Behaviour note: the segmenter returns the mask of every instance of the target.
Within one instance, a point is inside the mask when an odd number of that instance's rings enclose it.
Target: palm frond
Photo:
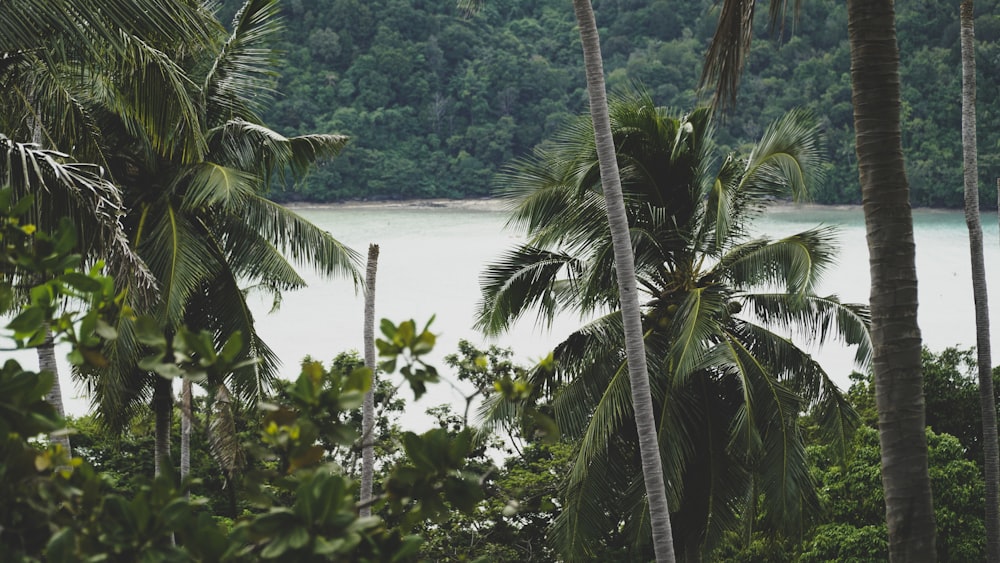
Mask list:
[[[774,529],[793,530],[801,524],[803,515],[818,510],[819,506],[797,421],[802,406],[800,397],[776,379],[768,366],[750,352],[737,335],[728,334],[722,348],[729,357],[728,372],[739,380],[749,399],[741,407],[744,419],[736,426],[731,447],[740,449],[758,473],[758,478],[765,505],[765,514],[769,523]],[[754,435],[754,443],[747,444],[741,436]],[[745,425],[753,428],[739,428]]]
[[[10,0],[0,4],[0,52],[37,50],[53,57],[57,54],[90,55],[95,59],[106,54],[102,51],[109,46],[123,51],[128,48],[122,44],[122,33],[153,39],[166,38],[186,44],[207,44],[207,21],[203,12],[192,3],[166,0],[64,0],[57,9],[49,0]],[[62,52],[56,53],[52,43],[65,40],[73,48],[64,47]]]
[[[556,313],[563,309],[567,301],[561,296],[568,291],[572,291],[579,268],[578,260],[572,256],[547,251],[530,246],[520,246],[502,255],[498,261],[488,265],[480,277],[480,282],[483,298],[478,307],[477,328],[489,334],[497,334],[505,330],[531,307],[539,307],[539,322],[551,322]],[[570,287],[563,287],[558,283],[565,278]]]
[[[699,87],[709,87],[714,89],[712,106],[725,107],[735,101],[743,68],[751,46],[756,2],[755,0],[723,0],[718,26],[709,45]],[[769,14],[772,26],[783,22],[789,0],[773,0],[769,6]],[[798,13],[800,0],[795,0],[795,12]]]
[[[139,234],[138,248],[140,253],[160,284],[161,295],[158,307],[162,314],[156,316],[165,322],[168,327],[179,326],[183,321],[188,301],[202,286],[206,281],[214,278],[223,266],[217,260],[210,247],[208,233],[170,204],[156,209],[163,215],[153,216],[148,207],[142,210],[146,231]]]
[[[667,358],[667,367],[673,375],[674,385],[682,385],[686,380],[701,364],[703,358],[721,332],[725,313],[729,299],[728,291],[721,285],[711,285],[706,287],[696,288],[689,292],[669,322],[670,342]]]
[[[77,228],[78,243],[85,259],[91,261],[99,258],[108,258],[114,269],[111,273],[121,279],[130,279],[137,292],[148,292],[156,283],[143,261],[132,248],[122,225],[123,202],[117,187],[104,177],[103,169],[94,165],[70,162],[68,155],[55,151],[39,149],[33,144],[15,143],[0,133],[0,186],[10,187],[16,200],[31,195],[35,201],[35,206],[27,219],[43,230],[53,231],[61,218],[69,218]]]
[[[184,186],[184,190],[176,190],[183,194],[181,210],[188,212],[214,207],[218,207],[237,214],[249,195],[255,192],[259,179],[254,175],[211,162],[202,162],[188,167],[173,181]]]
[[[728,280],[736,290],[747,290],[762,287],[779,287],[791,294],[804,297],[811,294],[825,272],[835,261],[836,247],[834,241],[836,237],[836,227],[819,227],[774,241],[764,238],[757,239],[737,246],[728,252],[713,269],[713,273]]]
[[[259,121],[258,113],[270,101],[277,75],[277,54],[267,44],[281,28],[279,17],[280,10],[277,0],[247,0],[234,17],[231,34],[217,54],[202,84],[201,92],[205,99],[206,113],[211,116]]]
[[[247,225],[257,229],[261,236],[298,264],[311,267],[319,274],[332,277],[345,277],[352,280],[357,287],[362,283],[361,268],[362,262],[361,255],[333,238],[328,232],[322,230],[292,211],[259,195],[248,197],[246,206],[242,211],[242,217]]]
[[[183,162],[198,162],[207,149],[202,126],[191,92],[195,88],[184,71],[167,53],[136,37],[128,37],[123,40],[128,50],[127,56],[109,60],[109,69],[93,75],[89,91],[93,102],[120,120],[123,128],[133,139],[143,139],[156,151],[169,159],[178,158]]]
[[[320,159],[335,157],[349,141],[346,136],[334,134],[314,134],[288,138],[264,126],[241,119],[233,119],[208,132],[211,156],[221,164],[253,174],[259,179],[259,185],[263,188],[267,187],[273,175],[283,175],[287,167],[295,178],[303,178],[311,166]]]
[[[738,322],[730,333],[738,335],[746,348],[756,357],[761,358],[763,363],[772,367],[779,380],[802,399],[804,404],[815,414],[823,442],[832,445],[845,460],[854,434],[860,423],[860,417],[843,394],[824,369],[808,354],[789,340],[753,323]]]
[[[809,189],[813,189],[822,181],[824,170],[822,166],[825,160],[822,150],[822,139],[816,119],[812,113],[802,108],[795,108],[769,125],[746,161],[746,169],[741,182],[741,188],[751,194],[758,205],[764,205],[773,198],[790,196],[797,201],[807,197]]]
[[[824,297],[812,295],[797,296],[790,298],[787,294],[777,293],[754,293],[745,295],[741,298],[748,304],[753,315],[766,325],[784,330],[791,330],[805,339],[806,343],[822,344],[832,339],[857,347],[854,363],[863,370],[869,366],[872,356],[872,345],[870,331],[870,313],[867,305],[843,303],[834,295]]]

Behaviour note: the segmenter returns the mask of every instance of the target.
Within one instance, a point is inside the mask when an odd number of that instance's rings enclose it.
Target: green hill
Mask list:
[[[340,158],[316,170],[294,190],[273,194],[283,200],[333,201],[351,199],[456,198],[490,195],[492,175],[508,159],[525,153],[552,133],[567,117],[586,110],[582,61],[570,5],[562,0],[488,0],[480,13],[469,17],[456,8],[457,0],[287,0],[283,8],[286,26],[278,97],[264,118],[283,133],[334,132],[349,134],[353,141]],[[860,196],[854,161],[846,8],[841,0],[805,0],[797,24],[789,17],[783,34],[769,32],[762,17],[737,106],[720,125],[720,143],[733,148],[758,136],[767,123],[791,107],[807,106],[821,116],[827,133],[830,164],[827,181],[814,196],[820,203],[858,203]],[[961,207],[962,203],[958,2],[919,0],[897,4],[904,101],[904,141],[914,205]],[[696,87],[705,50],[718,16],[713,0],[595,0],[610,90],[641,83],[660,105],[687,109],[697,103]],[[995,206],[1000,144],[1000,20],[996,0],[980,0],[977,7],[980,166],[984,202]],[[219,15],[227,21],[240,2],[227,0]]]

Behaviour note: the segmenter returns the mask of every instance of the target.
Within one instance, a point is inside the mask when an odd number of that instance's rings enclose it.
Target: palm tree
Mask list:
[[[854,107],[856,147],[870,259],[871,281],[870,297],[874,379],[876,390],[890,557],[894,561],[932,561],[936,558],[933,502],[928,471],[923,392],[920,365],[921,340],[917,317],[917,283],[911,207],[902,151],[900,121],[899,53],[895,32],[893,0],[848,0],[848,32],[851,54],[852,103]],[[722,4],[720,21],[707,58],[702,82],[716,85],[716,99],[722,102],[735,99],[739,77],[751,41],[755,0],[725,0]],[[783,19],[788,1],[770,2],[771,23]]]
[[[642,462],[641,466],[649,507],[650,524],[653,530],[654,550],[657,561],[674,561],[675,557],[663,473],[656,451],[657,440],[645,353],[642,343],[641,318],[634,267],[635,258],[631,248],[617,161],[609,123],[607,98],[599,36],[592,6],[590,0],[573,0],[573,6],[580,33],[587,83],[588,97],[600,168],[602,191],[605,198],[606,219],[613,239],[614,264],[623,319],[622,327],[628,356],[628,370],[634,416]],[[484,0],[459,0],[459,5],[471,10],[477,8]]]
[[[76,157],[103,164],[97,132],[75,97],[83,76],[100,66],[108,69],[109,62],[122,85],[141,68],[146,75],[163,79],[159,89],[149,79],[153,91],[168,92],[180,82],[173,66],[157,55],[156,46],[165,36],[191,45],[205,42],[204,20],[197,16],[200,8],[185,2],[67,0],[56,4],[34,0],[16,0],[0,5],[0,130],[13,138],[30,139],[35,146],[72,148]],[[100,183],[68,191],[60,181],[46,186],[14,186],[21,197],[26,187],[37,201],[31,220],[48,231],[63,217],[72,216],[83,257],[92,263],[97,257],[107,257],[123,271],[141,274],[146,270],[127,245],[119,220],[121,200],[113,186]],[[179,116],[162,110],[154,100],[137,99],[127,96],[118,98],[119,110],[137,118],[139,125],[159,146],[171,146],[173,136],[162,124]],[[64,412],[52,338],[48,338],[38,347],[39,369],[55,373],[55,382],[47,398],[61,416]],[[57,439],[69,451],[69,437],[61,436]],[[143,282],[141,290],[151,285]]]
[[[313,265],[324,276],[347,276],[359,282],[356,254],[310,223],[264,197],[272,178],[287,169],[300,177],[315,160],[336,155],[347,141],[341,135],[309,135],[287,138],[263,126],[256,112],[267,101],[273,74],[273,53],[262,46],[278,28],[277,0],[248,0],[235,17],[232,34],[225,34],[218,25],[215,49],[192,53],[181,63],[195,89],[191,94],[199,120],[196,132],[180,131],[204,138],[205,152],[193,161],[182,152],[160,152],[109,108],[94,104],[110,147],[108,165],[124,193],[128,213],[123,222],[135,247],[157,280],[159,294],[151,304],[135,303],[134,308],[155,317],[168,337],[181,325],[213,333],[220,347],[235,330],[243,333],[243,358],[260,360],[237,371],[224,381],[206,381],[210,391],[222,405],[231,394],[243,404],[256,404],[276,374],[277,359],[257,334],[242,286],[248,284],[277,293],[305,285],[286,256],[297,263]],[[136,368],[144,352],[130,324],[122,324],[109,355],[112,367],[87,378],[103,421],[120,428],[150,399],[157,416],[157,464],[163,464],[169,455],[169,421],[173,402],[170,381]],[[170,98],[167,103],[187,103]]]
[[[820,341],[838,335],[859,348],[857,361],[864,365],[870,352],[865,308],[814,294],[815,284],[834,256],[831,230],[819,228],[778,240],[748,238],[749,221],[774,198],[801,193],[818,172],[817,131],[803,112],[793,112],[771,126],[747,158],[728,155],[713,177],[711,111],[702,108],[678,119],[643,96],[613,100],[609,117],[618,156],[639,286],[644,295],[642,326],[657,423],[658,448],[666,477],[679,551],[689,556],[709,553],[722,532],[734,527],[739,517],[752,518],[756,490],[762,494],[769,526],[789,530],[817,503],[797,424],[800,411],[816,405],[826,434],[846,447],[856,417],[824,371],[804,352],[774,330],[797,330]],[[622,324],[612,269],[612,243],[604,215],[591,122],[582,119],[529,158],[517,162],[500,180],[513,209],[509,224],[526,229],[528,242],[489,266],[483,275],[479,327],[496,334],[533,308],[545,322],[565,310],[599,316],[555,348],[556,377],[538,371],[532,378],[536,396],[552,398],[559,429],[580,439],[579,451],[565,486],[566,501],[552,531],[567,560],[592,556],[602,534],[621,525],[639,546],[650,537],[642,488],[632,477],[636,454]],[[518,406],[500,398],[485,406],[487,426],[519,416]]]
[[[984,478],[986,486],[986,521],[988,561],[1000,561],[1000,462],[998,449],[996,408],[993,390],[988,299],[984,259],[982,226],[980,221],[976,134],[976,78],[974,32],[974,6],[972,0],[963,0],[960,10],[963,97],[962,102],[962,127],[964,174],[965,216],[969,232],[971,263],[976,320],[978,373],[984,449]]]

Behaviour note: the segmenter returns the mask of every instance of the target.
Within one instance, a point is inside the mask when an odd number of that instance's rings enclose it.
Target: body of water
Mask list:
[[[579,318],[559,318],[552,327],[538,327],[533,317],[526,317],[505,336],[489,341],[474,331],[474,312],[479,299],[478,277],[484,265],[521,240],[517,233],[504,230],[505,214],[490,206],[373,205],[298,209],[301,214],[365,256],[369,243],[380,244],[375,316],[397,322],[412,318],[421,324],[436,315],[432,330],[439,335],[437,348],[431,358],[447,378],[443,357],[456,351],[458,339],[467,339],[480,346],[495,344],[513,348],[516,358],[526,364],[546,355],[554,345],[581,324]],[[976,343],[967,231],[962,213],[953,211],[915,210],[920,309],[919,320],[925,343],[935,351],[954,345],[969,347]],[[327,362],[343,350],[362,349],[363,295],[344,279],[325,280],[306,270],[309,288],[285,295],[280,310],[269,314],[270,299],[252,299],[261,334],[282,360],[284,377],[295,378],[299,361],[306,356]],[[845,302],[866,302],[870,288],[863,216],[860,208],[778,206],[758,219],[754,229],[775,238],[824,224],[839,226],[840,254],[836,265],[828,271],[817,292],[825,295],[835,293]],[[403,424],[426,425],[425,408],[445,402],[462,403],[462,392],[444,382],[431,388],[427,398],[408,410]],[[854,352],[832,343],[814,353],[838,384],[847,385]],[[995,215],[984,215],[987,274],[991,289],[1000,287],[1000,246]],[[64,390],[71,413],[84,413],[89,402],[64,379]],[[995,324],[1000,323],[1000,294],[993,290],[991,314]],[[35,366],[32,356],[20,357],[26,365]],[[1000,340],[994,335],[993,350],[1000,350]],[[412,399],[407,388],[403,396]]]

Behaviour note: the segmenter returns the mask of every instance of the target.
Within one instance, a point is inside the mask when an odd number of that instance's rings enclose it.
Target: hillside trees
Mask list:
[[[414,3],[398,1],[304,0],[282,3],[287,26],[282,47],[285,59],[276,102],[262,117],[286,136],[316,130],[339,130],[355,139],[336,165],[321,167],[294,191],[274,193],[278,198],[321,200],[363,198],[474,197],[489,195],[491,179],[507,157],[525,155],[569,117],[585,108],[585,92],[574,78],[581,72],[574,22],[562,3],[552,0],[509,0],[468,17],[447,0]],[[789,13],[779,48],[765,41],[751,48],[751,75],[740,85],[740,98],[756,111],[737,111],[728,116],[726,130],[719,132],[719,144],[732,149],[750,144],[768,123],[793,107],[807,107],[821,117],[828,140],[827,180],[812,196],[820,203],[860,203],[851,109],[846,6],[833,0],[804,1],[802,17],[794,24]],[[943,0],[899,5],[904,109],[903,142],[908,156],[914,205],[962,206],[950,180],[961,173],[958,129],[960,84],[953,70],[959,63],[958,25],[949,17],[955,6]],[[694,107],[700,64],[718,14],[713,1],[661,2],[595,2],[595,9],[611,92],[639,81],[664,107]],[[1000,95],[995,65],[980,65],[980,127],[984,148],[1000,143],[1000,113],[991,108]],[[977,8],[983,61],[1000,49],[996,0],[983,0]],[[1000,161],[985,151],[980,166],[985,200],[992,202]],[[764,26],[757,26],[756,37],[767,36]]]

